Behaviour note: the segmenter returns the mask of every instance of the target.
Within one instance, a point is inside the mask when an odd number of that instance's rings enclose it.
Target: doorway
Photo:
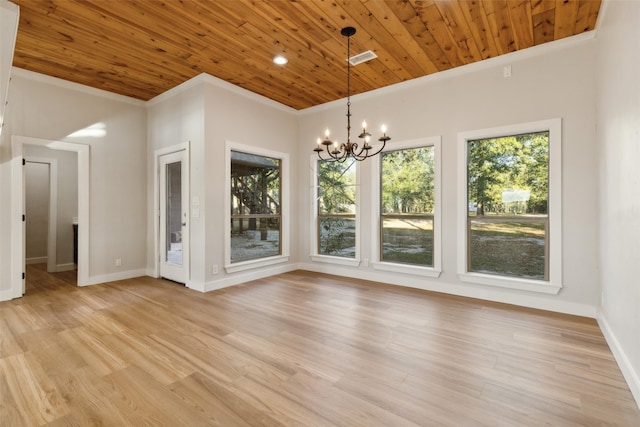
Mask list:
[[[78,233],[77,286],[84,286],[90,284],[89,277],[89,155],[90,148],[88,145],[18,136],[12,136],[12,152],[11,183],[12,192],[11,201],[12,211],[11,252],[20,255],[11,257],[11,288],[7,298],[18,298],[24,294],[26,273],[25,246],[26,235],[25,230],[25,170],[26,160],[24,156],[25,146],[34,146],[74,152],[77,152],[77,195],[77,227]]]
[[[189,179],[188,153],[186,148],[164,154],[156,153],[158,178],[158,236],[159,276],[183,284],[187,284],[189,273]]]
[[[26,264],[33,264],[46,263],[48,272],[57,272],[57,160],[52,158],[43,158],[28,156],[26,160],[25,169],[25,212],[26,216],[25,227],[25,250]]]

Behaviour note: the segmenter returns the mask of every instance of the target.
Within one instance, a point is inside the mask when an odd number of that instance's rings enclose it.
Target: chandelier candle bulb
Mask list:
[[[347,141],[339,145],[337,141],[333,144],[333,149],[329,148],[332,144],[329,138],[329,129],[327,128],[325,132],[325,139],[321,142],[326,148],[327,159],[322,156],[323,149],[318,145],[312,150],[318,153],[319,160],[326,161],[334,161],[343,162],[350,158],[358,161],[362,161],[369,157],[379,154],[385,148],[385,144],[392,138],[386,135],[386,125],[382,126],[383,135],[378,140],[383,144],[374,152],[369,152],[373,148],[369,143],[371,135],[366,129],[367,123],[363,120],[362,125],[363,131],[358,137],[364,140],[362,147],[357,143],[351,141],[350,135],[351,127],[351,114],[350,109],[351,105],[350,98],[350,74],[351,62],[349,59],[347,62],[347,130]],[[341,35],[347,37],[347,58],[351,58],[350,49],[350,38],[356,33],[356,29],[352,27],[346,27],[341,30]]]

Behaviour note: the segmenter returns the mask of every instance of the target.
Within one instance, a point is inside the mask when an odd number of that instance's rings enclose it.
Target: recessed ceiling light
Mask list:
[[[273,58],[273,62],[278,65],[284,65],[288,63],[288,59],[281,55],[278,55]]]

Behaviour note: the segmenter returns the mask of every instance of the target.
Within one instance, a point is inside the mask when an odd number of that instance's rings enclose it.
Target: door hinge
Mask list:
[[[22,272],[22,280],[25,280],[26,276],[25,272]]]
[[[26,216],[24,213],[22,216],[22,221],[25,222],[26,220]]]
[[[26,160],[24,157],[22,160],[22,164],[23,166],[26,165]]]

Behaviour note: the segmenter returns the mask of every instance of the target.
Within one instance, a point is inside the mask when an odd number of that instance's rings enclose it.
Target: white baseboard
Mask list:
[[[263,268],[227,276],[221,279],[207,282],[204,287],[203,292],[207,292],[220,289],[239,284],[245,283],[250,281],[272,276],[296,270],[301,267],[297,264],[283,264],[268,268]],[[200,290],[195,285],[192,289]]]
[[[129,279],[138,277],[145,276],[147,272],[145,268],[141,269],[122,271],[103,275],[93,276],[89,276],[87,283],[80,286],[86,286],[105,283],[110,282]]]
[[[442,277],[437,280],[428,277],[418,278],[414,276],[408,277],[391,272],[369,269],[353,269],[340,266],[320,263],[302,263],[297,266],[305,270],[354,278],[413,288],[459,296],[479,299],[537,309],[587,317],[596,318],[597,312],[596,307],[591,305],[554,300],[547,297],[525,293],[504,292],[497,288],[490,286],[461,283],[443,282]]]
[[[0,302],[2,301],[6,301],[22,297],[22,292],[20,291],[16,294],[15,290],[9,289],[8,290],[4,290],[0,291]]]
[[[74,270],[76,267],[77,266],[73,263],[66,263],[64,264],[60,264],[56,265],[56,271],[59,272]]]
[[[611,328],[603,313],[599,311],[597,319],[598,323],[609,346],[624,377],[639,408],[640,408],[640,373],[636,372],[634,368]]]
[[[26,258],[25,263],[28,264],[40,264],[47,263],[48,259],[47,255],[43,257],[38,257]]]

